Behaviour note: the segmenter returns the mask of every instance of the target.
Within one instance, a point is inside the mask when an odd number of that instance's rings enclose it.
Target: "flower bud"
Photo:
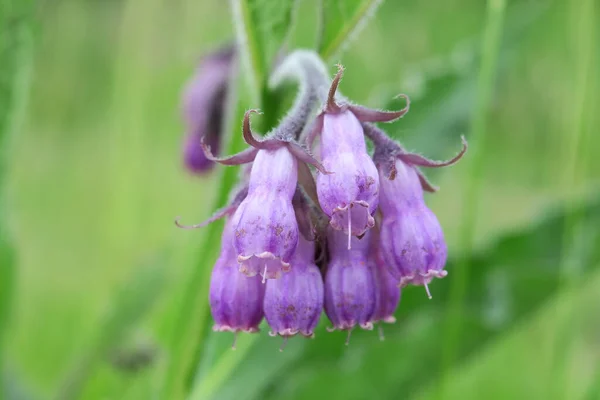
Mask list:
[[[240,331],[247,332],[256,332],[263,317],[263,310],[264,286],[257,277],[248,277],[239,272],[236,254],[232,242],[232,230],[230,221],[227,221],[223,232],[221,246],[221,253],[214,267],[211,278],[209,300],[212,315],[215,321],[214,331],[228,331],[236,333]]]
[[[373,214],[378,207],[379,179],[376,168],[367,151],[362,128],[359,121],[349,109],[338,113],[324,113],[323,118],[323,126],[321,136],[321,159],[325,168],[334,174],[317,174],[317,191],[319,202],[324,212],[331,218],[330,223],[333,228],[358,237],[374,226]]]
[[[296,248],[298,237],[298,227],[292,204],[292,198],[296,189],[297,179],[297,160],[286,147],[280,147],[273,150],[262,150],[258,151],[251,170],[248,194],[236,211],[232,219],[232,225],[234,229],[234,244],[240,265],[240,271],[249,276],[253,276],[259,273],[266,279],[280,278],[282,271],[287,272],[290,268],[289,262]]]
[[[319,270],[314,263],[314,243],[306,240],[300,235],[297,248],[291,262],[291,270],[280,278],[275,280],[269,280],[266,284],[266,291],[264,301],[264,314],[271,328],[271,336],[279,335],[285,337],[293,336],[299,333],[306,337],[314,337],[314,329],[318,323],[323,307],[324,288],[322,278]]]
[[[392,181],[385,176],[381,176],[381,209],[383,217],[380,236],[382,253],[388,265],[393,276],[400,281],[400,287],[408,284],[419,285],[424,285],[430,297],[427,286],[434,277],[442,278],[446,276],[447,272],[443,270],[447,257],[447,248],[441,227],[435,215],[426,205],[423,199],[423,193],[417,172],[414,167],[406,164],[399,159],[395,161],[397,176]]]
[[[230,46],[205,56],[197,68],[195,73],[184,89],[182,106],[183,116],[186,128],[186,132],[183,149],[185,166],[193,173],[203,173],[212,167],[214,163],[207,159],[202,148],[202,141],[210,146],[214,154],[218,153],[221,140],[222,119],[225,105],[225,100],[230,72],[234,56],[234,48]]]
[[[344,233],[333,229],[329,229],[328,238],[328,244],[330,256],[325,279],[325,311],[333,326],[332,330],[352,330],[357,324],[364,329],[372,329],[372,321],[375,311],[376,296],[373,275],[371,266],[367,259],[370,245],[368,233],[363,239],[352,238],[352,249],[348,250],[345,245],[346,238]]]

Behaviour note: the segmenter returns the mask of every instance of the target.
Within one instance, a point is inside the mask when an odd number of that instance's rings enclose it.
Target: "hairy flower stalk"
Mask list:
[[[434,190],[418,170],[416,166],[437,167],[451,165],[459,160],[466,152],[467,144],[463,137],[463,148],[459,154],[449,161],[439,162],[429,160],[420,155],[408,152],[386,136],[384,132],[369,124],[364,124],[365,132],[373,141],[375,145],[374,159],[379,171],[381,187],[380,209],[383,216],[380,233],[382,254],[393,276],[399,280],[400,287],[410,284],[424,286],[429,298],[431,298],[428,285],[434,277],[443,278],[448,274],[444,269],[447,257],[447,248],[443,233],[437,217],[425,204],[423,193],[424,189]]]
[[[183,149],[183,157],[184,163],[188,170],[194,173],[203,173],[209,170],[215,164],[205,156],[202,146],[203,141],[208,144],[218,153],[221,141],[222,120],[224,112],[228,83],[234,59],[235,51],[233,46],[229,45],[203,57],[193,76],[184,89],[182,103],[182,114],[186,130]]]
[[[222,235],[221,252],[212,272],[210,285],[209,300],[212,315],[215,322],[213,331],[227,331],[232,332],[237,336],[237,332],[256,332],[263,317],[263,301],[265,289],[258,277],[248,277],[239,273],[236,253],[232,243],[233,230],[230,221],[227,221]],[[233,345],[235,349],[235,338]]]
[[[373,215],[377,208],[379,200],[379,177],[375,166],[367,151],[361,122],[375,121],[388,122],[400,118],[408,111],[408,105],[402,110],[395,112],[388,112],[372,110],[359,106],[347,104],[337,104],[335,100],[336,91],[343,74],[343,69],[340,65],[339,70],[331,85],[324,110],[317,118],[314,131],[309,139],[310,144],[316,135],[320,134],[321,159],[325,168],[334,174],[317,174],[317,195],[322,209],[330,218],[332,228],[347,233],[347,248],[351,249],[351,236],[360,236],[375,225]]]

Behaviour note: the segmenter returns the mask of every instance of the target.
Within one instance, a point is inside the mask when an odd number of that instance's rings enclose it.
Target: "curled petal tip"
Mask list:
[[[340,82],[343,76],[344,68],[340,63],[336,64],[338,70],[332,82],[329,90],[327,102],[326,107],[326,111],[332,113],[340,111],[340,107],[335,101],[335,96]]]
[[[203,222],[198,224],[190,225],[185,225],[180,223],[181,217],[179,216],[177,216],[174,221],[175,225],[178,227],[182,229],[188,229],[188,230],[200,228],[208,224],[206,223],[208,222]]]

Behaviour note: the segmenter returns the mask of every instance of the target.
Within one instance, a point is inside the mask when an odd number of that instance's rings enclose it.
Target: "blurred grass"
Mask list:
[[[177,214],[192,222],[211,214],[216,181],[212,178],[195,178],[185,174],[178,159],[182,127],[178,118],[179,90],[193,70],[199,54],[234,35],[224,2],[182,0],[177,2],[105,1],[64,0],[44,4],[35,56],[34,77],[26,123],[11,149],[9,170],[10,216],[20,257],[14,322],[7,338],[8,354],[16,374],[44,399],[56,392],[63,377],[80,356],[88,352],[103,318],[114,303],[114,294],[127,280],[139,260],[168,245],[171,250],[164,265],[169,278],[156,306],[134,331],[154,338],[159,355],[154,368],[131,375],[102,363],[83,391],[83,398],[150,398],[169,363],[165,351],[186,280],[196,268],[210,269],[209,262],[199,267],[196,254],[205,232],[178,232],[171,223]],[[565,104],[578,98],[567,33],[572,27],[566,15],[566,1],[507,1],[507,28],[518,6],[539,7],[539,12],[506,47],[511,31],[503,37],[498,78],[485,126],[488,150],[481,169],[480,206],[473,215],[475,248],[484,253],[495,238],[510,230],[524,228],[545,217],[546,207],[582,198],[600,188],[600,159],[591,156],[587,167],[567,189],[563,182],[565,145],[573,135],[571,116],[564,112]],[[484,27],[484,2],[473,0],[450,0],[440,3],[402,1],[385,1],[374,18],[340,59],[347,68],[343,90],[351,99],[373,106],[385,106],[391,93],[406,92],[422,104],[389,130],[410,145],[419,142],[418,151],[440,157],[452,154],[467,126],[463,116],[419,131],[414,126],[420,111],[426,121],[436,104],[473,108],[470,57]],[[510,379],[528,370],[527,350],[548,330],[549,312],[542,311],[534,320],[531,332],[501,331],[497,341],[450,372],[454,383],[444,389],[444,398],[533,394],[549,376],[530,374],[527,384],[536,390],[526,392],[523,381]],[[458,239],[464,220],[460,214],[469,167],[467,162],[433,177],[443,190],[428,199],[443,224],[452,256],[464,251]],[[573,363],[598,345],[567,325],[566,333],[576,341],[567,356],[569,372],[585,376],[598,368],[597,362]],[[302,1],[294,43],[314,44],[314,10],[317,0]],[[589,49],[590,65],[587,106],[594,111],[594,94],[600,89],[598,47]],[[598,279],[589,281],[580,295],[568,290],[554,304],[577,304],[600,290]],[[217,356],[229,350],[229,337],[213,339],[207,338]],[[584,128],[593,133],[600,125],[600,114],[589,111]],[[326,334],[320,330],[315,341],[289,345],[316,350]],[[587,134],[585,148],[600,149],[599,135]],[[507,365],[503,354],[514,362],[504,379],[493,378]],[[447,279],[434,284],[433,291],[452,285],[453,271]],[[600,43],[599,23],[594,23],[591,42]],[[459,89],[439,77],[450,77],[464,84]],[[404,356],[391,352],[379,352],[387,360]],[[257,352],[271,351],[261,337]],[[589,19],[599,21],[597,4]],[[276,360],[278,343],[271,341]],[[551,350],[545,346],[539,351],[546,356]],[[228,387],[237,381],[223,377]],[[529,248],[516,248],[517,252],[529,253]],[[370,376],[360,375],[366,386]],[[363,336],[369,333],[357,333],[358,344]],[[398,313],[402,324],[402,304]],[[441,316],[433,321],[441,326]],[[598,318],[590,317],[591,327]]]

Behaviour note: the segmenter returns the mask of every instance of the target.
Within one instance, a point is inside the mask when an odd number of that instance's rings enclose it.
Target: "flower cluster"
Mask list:
[[[409,97],[402,95],[407,105],[399,111],[380,111],[349,103],[336,94],[344,71],[341,65],[328,90],[319,91],[318,82],[302,90],[293,109],[273,131],[262,139],[255,137],[250,125],[250,116],[255,110],[246,111],[243,123],[243,137],[249,147],[240,153],[224,158],[215,157],[207,143],[202,143],[206,159],[227,165],[249,164],[249,174],[241,179],[240,188],[230,205],[210,220],[225,215],[227,219],[222,238],[221,254],[214,268],[210,288],[210,304],[217,331],[255,332],[264,316],[273,334],[286,338],[299,334],[311,338],[323,310],[331,322],[333,330],[351,331],[356,327],[371,330],[375,323],[392,323],[400,298],[400,289],[408,285],[424,285],[429,296],[428,285],[434,277],[444,278],[447,249],[439,222],[425,203],[423,192],[435,190],[418,168],[452,165],[463,156],[467,147],[464,138],[462,151],[450,161],[437,162],[407,151],[372,123],[395,121],[409,111]],[[373,142],[374,152],[369,154],[365,139]],[[318,147],[319,158],[314,157],[311,150]],[[319,108],[318,115],[311,119],[313,108]]]

